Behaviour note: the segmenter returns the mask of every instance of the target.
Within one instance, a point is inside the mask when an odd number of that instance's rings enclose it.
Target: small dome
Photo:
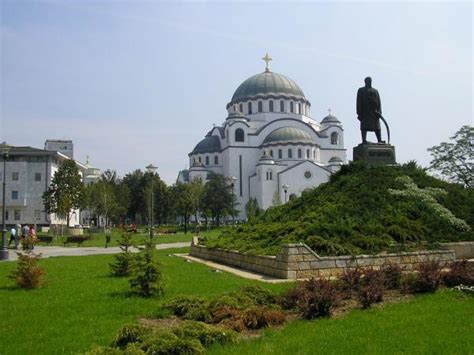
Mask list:
[[[314,144],[315,143],[309,134],[302,130],[297,128],[291,127],[283,127],[277,129],[273,131],[267,136],[263,142],[263,145],[268,144],[279,142],[289,142],[289,141],[293,142]]]
[[[341,123],[336,116],[335,116],[330,113],[325,117],[324,117],[321,123],[326,124],[334,123],[335,124],[339,124]]]
[[[305,95],[297,84],[291,79],[281,74],[274,73],[270,71],[267,71],[250,77],[246,80],[238,87],[233,96],[230,104],[241,101],[244,101],[255,96],[260,95],[274,94],[275,95],[281,94],[303,99],[306,101]]]
[[[343,163],[343,160],[341,158],[337,157],[333,157],[327,162],[332,163]]]
[[[209,153],[220,152],[221,150],[221,145],[220,140],[217,136],[213,135],[206,137],[196,145],[191,154]]]

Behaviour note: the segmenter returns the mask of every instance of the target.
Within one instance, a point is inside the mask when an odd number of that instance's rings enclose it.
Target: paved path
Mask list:
[[[276,278],[269,276],[238,268],[231,266],[225,265],[202,259],[191,256],[187,254],[174,254],[184,258],[192,262],[196,262],[201,263],[214,269],[215,270],[220,270],[225,271],[244,278],[266,282],[271,283],[294,282],[296,280],[288,279],[284,279]]]
[[[49,246],[36,246],[34,250],[36,254],[37,253],[41,253],[43,258],[55,257],[60,256],[85,256],[89,255],[112,254],[120,253],[121,249],[118,247],[111,247],[107,248],[101,247],[71,247]],[[156,249],[160,250],[167,249],[178,248],[190,246],[190,242],[175,242],[177,243],[157,244]],[[10,249],[9,252],[9,257],[8,261],[12,261],[17,259],[17,255],[14,250]],[[133,247],[132,252],[138,252],[139,250]]]

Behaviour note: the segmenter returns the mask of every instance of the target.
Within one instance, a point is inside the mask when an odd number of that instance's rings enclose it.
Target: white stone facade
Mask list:
[[[256,198],[260,207],[265,209],[276,203],[284,203],[294,196],[299,196],[304,190],[315,187],[327,181],[331,173],[337,170],[346,160],[342,123],[331,113],[320,122],[310,117],[310,109],[311,105],[295,82],[284,76],[267,70],[263,73],[255,75],[242,83],[234,94],[231,101],[227,106],[228,116],[221,126],[212,128],[205,137],[188,156],[191,169],[179,172],[178,181],[186,182],[201,176],[204,182],[209,171],[221,174],[228,178],[235,177],[234,191],[238,201],[239,219],[246,219],[245,206],[250,198]],[[288,186],[285,200],[284,185]]]

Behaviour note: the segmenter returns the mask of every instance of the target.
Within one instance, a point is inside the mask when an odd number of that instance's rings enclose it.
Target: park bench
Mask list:
[[[38,236],[38,240],[41,242],[45,242],[48,246],[53,240],[53,236]]]
[[[89,238],[87,238],[83,236],[67,236],[64,242],[64,246],[68,246],[70,242],[71,243],[76,243],[80,246],[82,246],[83,242],[88,239]]]

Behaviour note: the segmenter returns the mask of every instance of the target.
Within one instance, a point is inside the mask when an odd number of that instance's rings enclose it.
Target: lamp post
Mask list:
[[[288,202],[287,201],[287,194],[289,187],[290,186],[286,184],[285,183],[282,187],[284,191],[285,196],[284,203]]]
[[[3,226],[2,231],[2,247],[0,253],[0,260],[5,260],[9,259],[9,254],[7,244],[7,239],[6,235],[7,233],[5,221],[5,217],[6,185],[6,161],[8,158],[8,154],[9,148],[4,148],[2,152],[3,162],[3,183],[2,206],[2,222]]]
[[[235,206],[234,195],[235,197],[234,190],[235,183],[237,180],[238,179],[234,176],[230,176],[232,177],[229,177],[230,184],[232,189],[232,216],[233,226],[235,226]]]
[[[146,168],[149,173],[151,173],[151,194],[150,199],[151,197],[150,220],[150,224],[149,237],[151,241],[153,238],[154,215],[154,207],[153,188],[153,180],[154,174],[157,169],[157,167],[151,164],[146,167]]]

